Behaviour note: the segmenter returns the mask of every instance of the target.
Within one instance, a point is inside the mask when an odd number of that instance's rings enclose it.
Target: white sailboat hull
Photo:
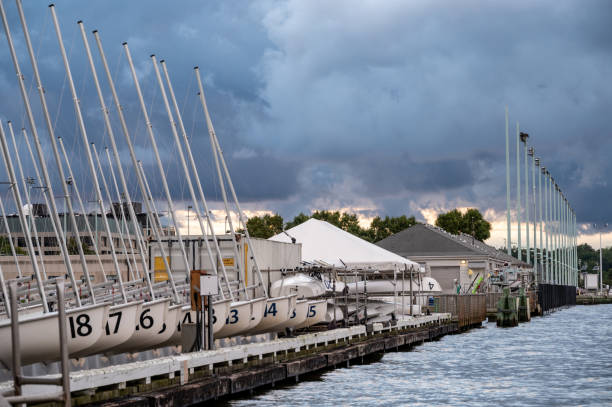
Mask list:
[[[264,311],[264,315],[260,323],[256,327],[254,333],[261,333],[275,331],[275,328],[287,322],[290,318],[295,309],[297,298],[297,294],[274,298],[267,299],[266,307]]]
[[[327,313],[327,300],[315,300],[308,302],[307,316],[306,320],[302,323],[296,326],[296,328],[300,328],[309,327],[325,321]]]
[[[402,282],[402,279],[395,280],[389,279],[387,280],[371,280],[366,282],[360,281],[356,283],[351,283],[347,284],[349,293],[362,293],[367,290],[367,294],[386,293],[403,292],[407,293],[410,292],[411,286],[410,280],[406,279]],[[437,281],[430,277],[422,277],[422,285],[415,278],[412,283],[412,288],[413,293],[439,293],[442,291],[441,287]]]
[[[110,350],[127,341],[134,334],[137,315],[139,315],[142,305],[142,301],[116,305],[110,307],[107,320],[105,324],[104,331],[100,338],[93,346],[86,349],[76,356],[81,356],[92,355]]]
[[[60,359],[60,345],[58,312],[52,312],[44,314],[20,316],[19,320],[21,357],[23,365],[39,362],[55,361]],[[109,304],[96,304],[66,311],[66,321],[68,341],[68,349],[70,356],[76,355],[91,347],[99,340],[103,333],[109,308]],[[9,319],[0,323],[0,341],[3,345],[0,349],[0,361],[6,366],[11,366],[12,358],[11,324]]]
[[[305,322],[307,318],[309,305],[310,302],[307,300],[297,300],[294,308],[290,315],[288,320],[282,324],[276,327],[275,331],[281,331],[287,328],[294,328],[301,324]]]
[[[250,328],[250,326],[254,321],[258,324],[261,320],[263,318],[264,308],[266,304],[266,298],[244,301],[231,303],[228,315],[223,326],[215,336],[215,338],[222,338],[246,333]]]
[[[144,303],[136,319],[136,323],[134,332],[130,338],[126,341],[113,349],[113,353],[119,353],[131,351],[138,351],[149,348],[153,345],[160,343],[158,339],[158,333],[164,330],[164,325],[168,311],[170,298],[164,298],[153,301]]]

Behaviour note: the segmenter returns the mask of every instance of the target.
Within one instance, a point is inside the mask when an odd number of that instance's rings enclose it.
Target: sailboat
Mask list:
[[[3,5],[0,0],[0,13],[25,108],[33,149],[24,128],[22,133],[27,144],[66,269],[68,348],[71,357],[83,357],[102,353],[113,354],[138,351],[179,344],[182,324],[195,322],[186,283],[174,281],[178,267],[167,260],[176,254],[188,278],[191,270],[154,132],[127,43],[123,47],[147,129],[147,133],[170,216],[176,231],[179,249],[167,250],[155,204],[142,163],[138,159],[98,32],[93,33],[140,193],[145,207],[152,238],[147,243],[137,219],[112,125],[83,23],[78,23],[110,147],[105,150],[114,193],[109,189],[95,144],[90,142],[54,5],[50,10],[72,100],[97,208],[101,216],[103,229],[109,239],[112,270],[105,270],[98,245],[94,243],[95,262],[99,265],[103,281],[96,284],[90,272],[71,199],[74,190],[81,212],[86,213],[77,182],[72,182],[70,190],[66,182],[61,182],[66,208],[64,219],[69,221],[76,244],[83,279],[78,279],[67,248],[68,234],[62,226],[49,171]],[[212,273],[219,277],[219,295],[213,299],[213,331],[216,338],[279,331],[289,327],[309,326],[325,320],[326,300],[301,299],[295,291],[270,295],[263,280],[241,207],[207,107],[199,69],[195,68],[200,100],[208,130],[215,166],[230,227],[232,267],[224,263],[228,250],[222,252],[210,218],[207,204],[165,62],[152,55],[151,60],[166,110],[177,152],[202,233],[209,229],[210,236],[203,236]],[[57,335],[45,335],[45,340],[40,342],[41,334],[57,331],[58,313],[53,311],[54,279],[46,274],[44,256],[37,233],[35,219],[28,220],[22,208],[32,207],[11,125],[9,129],[18,160],[17,164],[22,182],[18,183],[3,126],[0,121],[0,145],[33,272],[31,276],[22,275],[14,246],[10,246],[19,271],[19,278],[6,281],[0,269],[3,309],[7,317],[17,315],[21,332],[21,351],[23,364],[53,361],[60,357]],[[36,59],[21,2],[17,0],[17,7],[49,137],[49,142],[59,178],[66,181],[66,169],[71,180],[75,179],[69,158],[61,138],[56,137]],[[0,340],[9,345],[0,349],[0,361],[8,367],[12,359],[10,319],[0,319]],[[151,282],[149,258],[154,252],[159,254],[168,278],[167,282]],[[28,300],[14,309],[9,309],[7,285],[18,284],[18,298]],[[126,254],[130,281],[124,281],[117,254],[121,251]],[[115,242],[105,203],[110,207],[111,218],[119,228],[119,240]],[[251,252],[238,254],[239,239],[246,239]],[[232,219],[229,194],[238,216],[236,227]],[[89,219],[85,216],[86,235],[94,241]],[[8,234],[4,205],[0,198],[0,207]],[[26,193],[26,206],[21,198],[20,185]],[[24,283],[29,279],[35,281],[35,289]],[[113,204],[113,193],[119,204],[117,212]],[[246,284],[249,275],[254,276],[252,285]],[[235,227],[244,229],[244,236],[236,232]]]

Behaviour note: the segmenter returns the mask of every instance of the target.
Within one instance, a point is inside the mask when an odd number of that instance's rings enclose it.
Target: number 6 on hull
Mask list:
[[[165,320],[168,312],[170,299],[167,298],[144,303],[140,312],[136,319],[136,324],[134,332],[130,338],[126,341],[113,349],[113,353],[118,353],[138,350],[142,350],[159,343],[157,333],[163,330]]]

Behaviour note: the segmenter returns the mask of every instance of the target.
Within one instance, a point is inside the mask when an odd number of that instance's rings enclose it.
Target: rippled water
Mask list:
[[[232,406],[269,406],[410,405],[466,405],[473,406],[508,405],[513,406],[612,405],[612,305],[579,306],[559,311],[545,317],[539,317],[518,327],[502,329],[490,323],[462,335],[448,335],[438,341],[425,343],[408,351],[385,354],[379,362],[328,371],[313,380],[257,393],[252,397],[228,402]]]

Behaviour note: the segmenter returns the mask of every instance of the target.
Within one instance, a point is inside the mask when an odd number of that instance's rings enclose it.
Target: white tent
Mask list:
[[[293,237],[296,243],[302,243],[302,261],[332,266],[337,268],[383,270],[402,270],[406,267],[419,271],[419,265],[414,262],[389,251],[364,240],[324,221],[311,218],[307,221],[272,237],[268,240],[283,242],[291,242]]]

